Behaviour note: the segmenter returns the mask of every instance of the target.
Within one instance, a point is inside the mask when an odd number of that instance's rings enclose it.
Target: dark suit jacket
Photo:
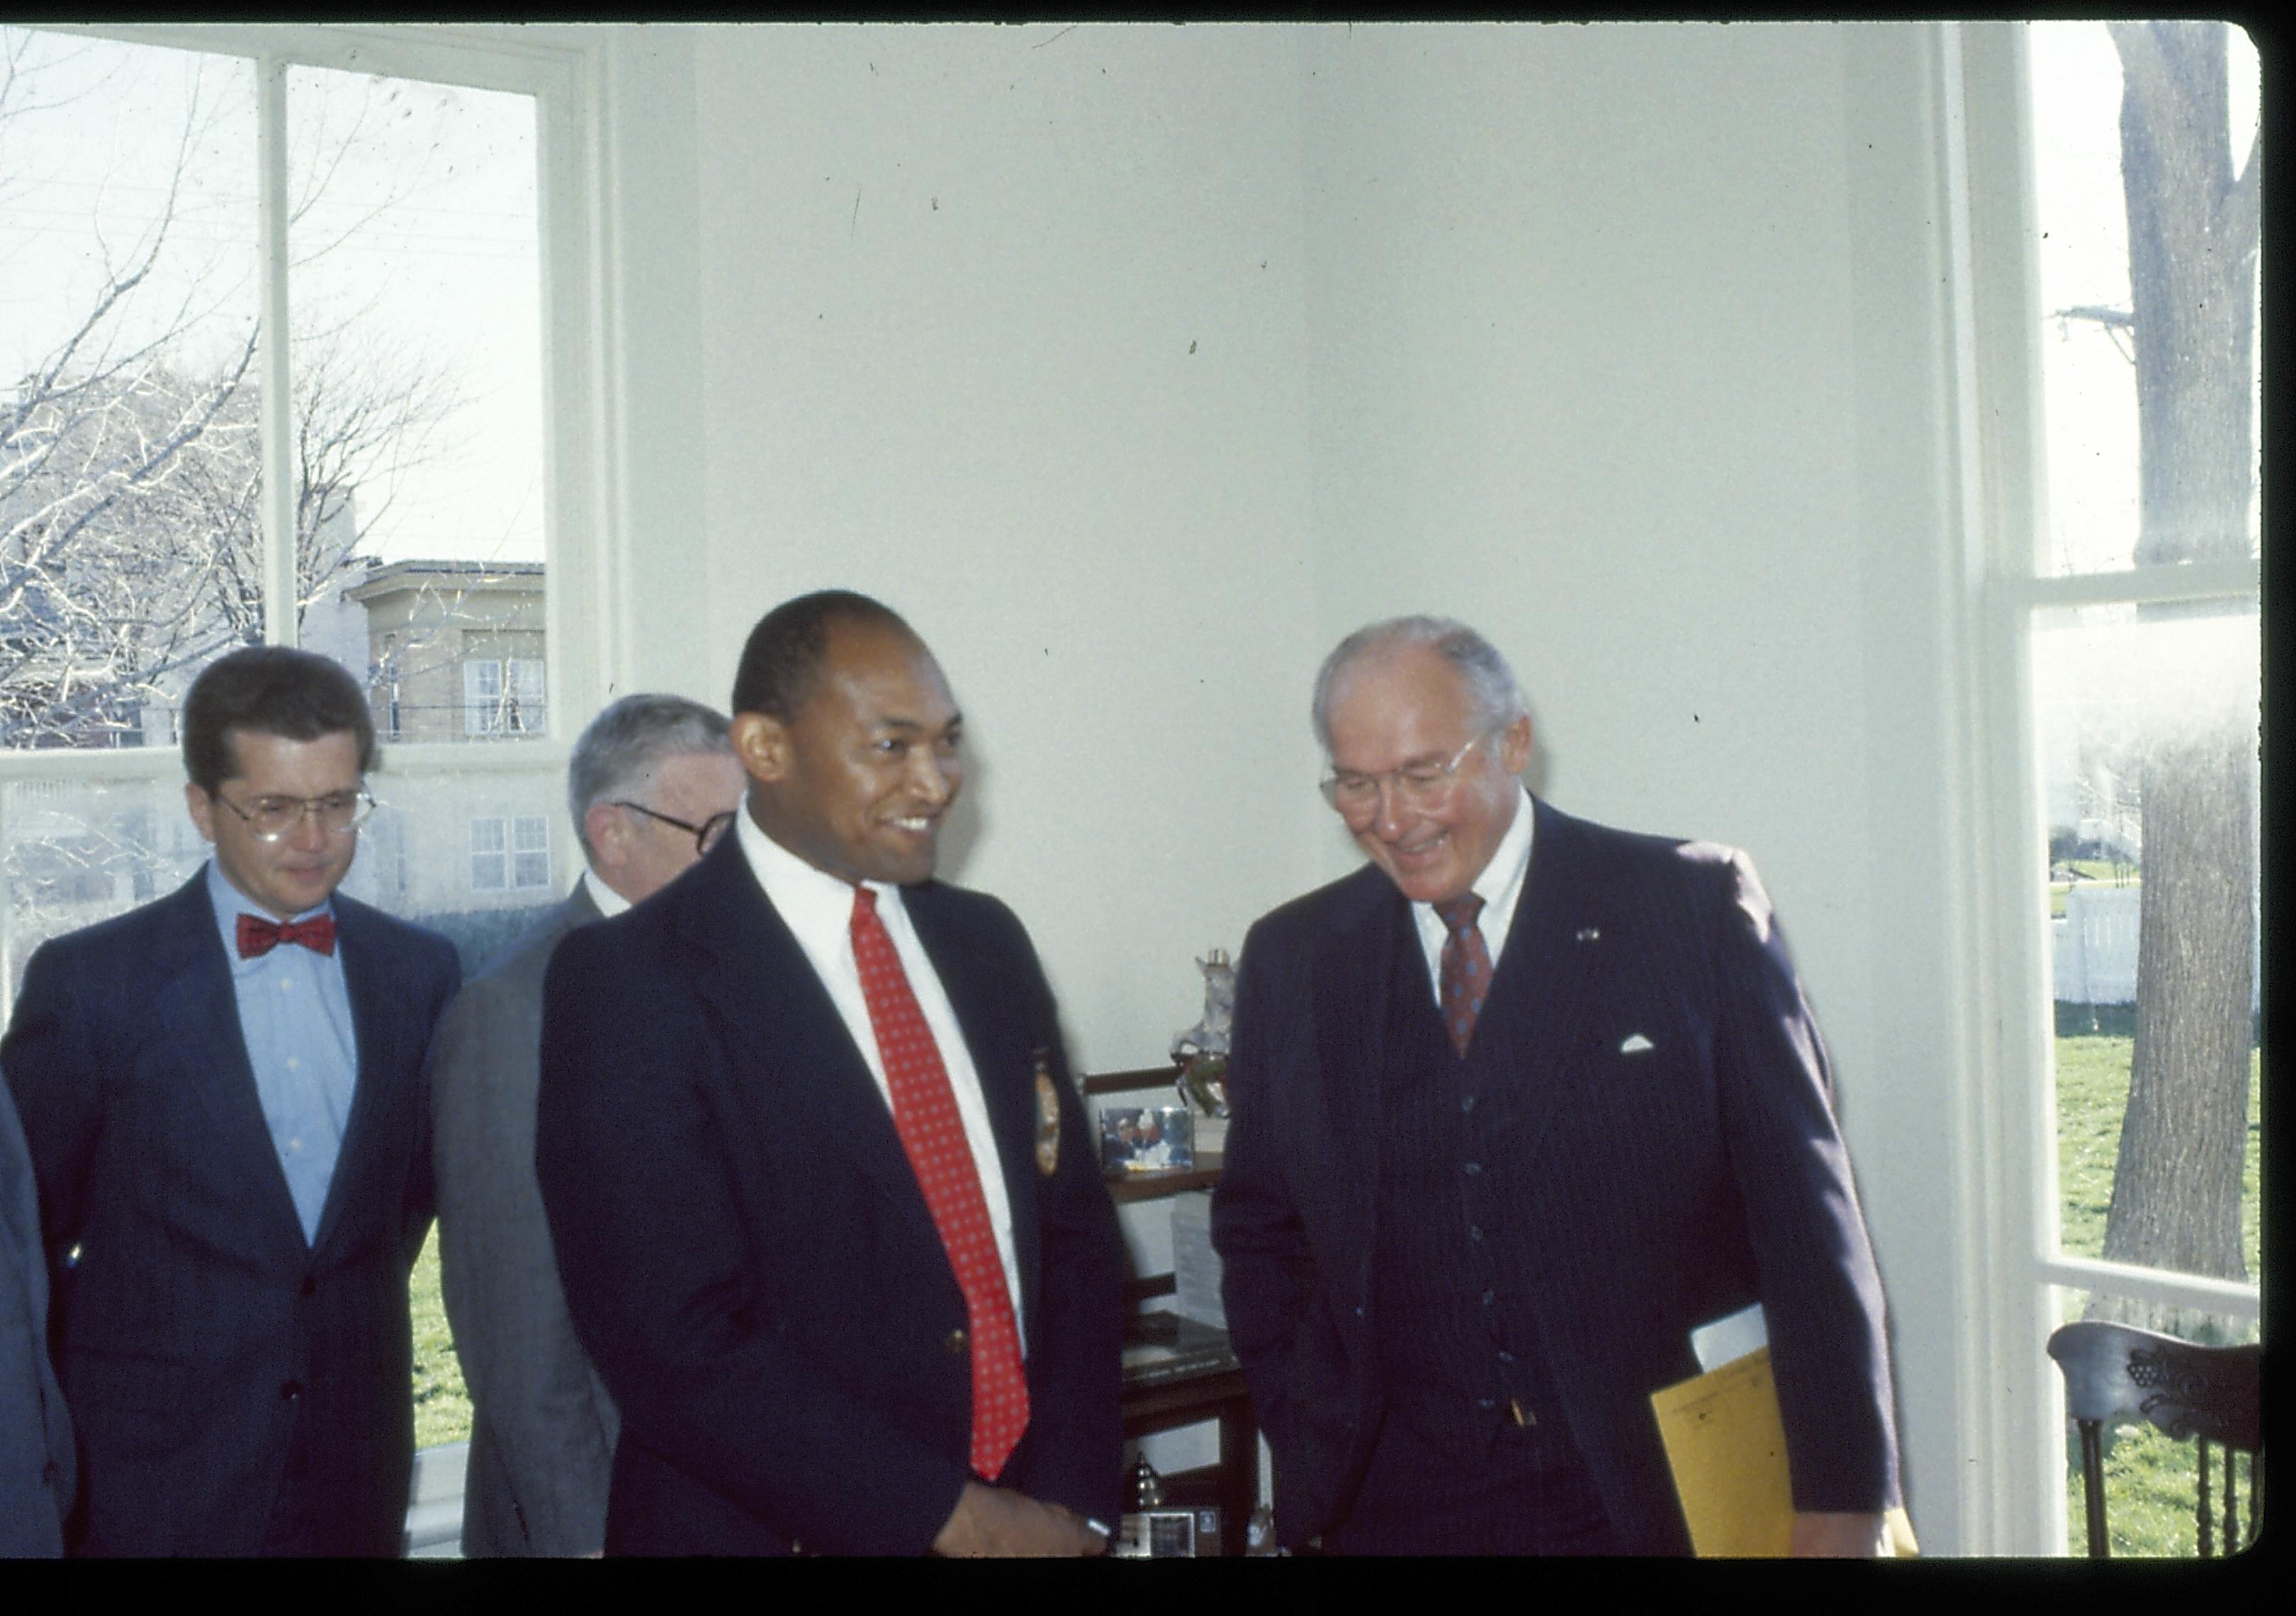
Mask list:
[[[1533,1301],[1569,1427],[1628,1553],[1687,1553],[1688,1542],[1647,1395],[1698,1372],[1687,1333],[1756,1299],[1764,1303],[1798,1508],[1872,1511],[1897,1502],[1897,1461],[1881,1291],[1830,1103],[1831,1079],[1821,1045],[1759,882],[1745,857],[1729,849],[1612,832],[1538,804],[1530,871],[1474,1038],[1517,1048],[1533,1149],[1521,1227],[1539,1232]],[[1389,994],[1431,991],[1406,903],[1381,870],[1370,867],[1275,910],[1251,929],[1242,952],[1228,1085],[1234,1115],[1213,1214],[1228,1321],[1276,1462],[1279,1534],[1296,1545],[1343,1518],[1384,1409],[1370,1268]]]
[[[356,1093],[316,1243],[308,1246],[266,1125],[241,1033],[227,961],[201,873],[171,897],[44,945],[32,956],[0,1055],[34,1160],[57,1317],[58,1366],[81,1445],[86,1514],[78,1553],[249,1555],[260,1546],[299,1403],[308,1421],[309,1485],[324,1553],[397,1554],[402,1546],[413,1455],[408,1273],[431,1215],[427,1096],[421,1067],[433,1022],[457,985],[459,966],[447,940],[339,895],[333,906],[358,1050]]]
[[[609,1503],[609,1553],[922,1553],[968,1481],[971,1380],[964,1300],[882,1098],[812,966],[756,882],[736,836],[727,836],[701,864],[630,913],[570,933],[547,972],[537,1166],[576,1327],[624,1415]],[[1001,1483],[1106,1521],[1119,1500],[1122,1248],[1112,1209],[1062,1054],[1054,1003],[1024,931],[1008,909],[987,897],[931,882],[904,890],[906,907],[964,1029],[997,1136],[1013,1218],[1033,1417]],[[1057,1092],[1061,1128],[1056,1170],[1039,1173],[1035,1072],[1041,1052]]]
[[[76,1464],[70,1418],[50,1359],[46,1325],[48,1284],[31,1165],[12,1101],[0,1093],[0,1557],[56,1556],[62,1551],[63,1530],[76,1492]]]
[[[473,1409],[461,1542],[465,1555],[585,1555],[603,1547],[611,1461],[619,1424],[618,1412],[579,1345],[566,1306],[533,1165],[545,970],[563,936],[601,917],[585,884],[547,911],[505,954],[464,986],[439,1023],[431,1062],[442,1289]]]

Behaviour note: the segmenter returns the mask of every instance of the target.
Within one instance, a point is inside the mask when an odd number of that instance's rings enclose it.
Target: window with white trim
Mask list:
[[[2053,1402],[2058,1382],[2038,1344],[2057,1324],[2097,1316],[2207,1341],[2253,1339],[2259,1314],[2259,701],[2258,62],[2245,35],[2222,23],[2022,24],[2013,38],[2027,112],[2013,140],[1970,142],[1983,300],[1995,324],[1985,381],[2000,521],[1989,570],[1990,683],[2014,737],[1994,820],[2018,902],[2005,957],[2034,962],[2035,1000],[2005,1005],[2004,1138],[2030,1194],[2005,1196],[2006,1231],[2034,1252],[2014,1326],[2000,1329],[2013,1404]],[[2119,1554],[2193,1554],[2194,1453],[2145,1429],[2125,1432],[2108,1458],[2108,1509]],[[2083,1510],[2062,1431],[2035,1426],[2022,1434],[2061,1508],[2040,1525],[2043,1542],[2080,1542]]]
[[[579,381],[545,397],[544,348],[575,378],[591,327],[580,55],[517,35],[349,28],[0,28],[0,235],[12,294],[0,308],[0,995],[7,999],[37,944],[171,889],[197,871],[208,849],[184,822],[176,708],[201,666],[237,644],[296,644],[342,660],[369,690],[386,762],[369,783],[381,805],[343,890],[453,934],[477,958],[514,934],[517,909],[547,895],[564,749],[547,741],[545,584],[569,536],[545,531],[545,513],[588,507],[584,458],[562,452],[545,472],[545,438],[587,439]],[[496,695],[475,736],[529,743],[463,751],[468,701],[455,660],[464,639],[491,635]],[[506,823],[501,882],[476,889],[467,826],[488,816]]]

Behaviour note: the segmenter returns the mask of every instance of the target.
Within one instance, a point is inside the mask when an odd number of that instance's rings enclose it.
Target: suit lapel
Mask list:
[[[736,836],[726,836],[696,868],[677,883],[681,938],[696,960],[696,988],[726,1031],[730,1062],[738,1081],[764,1083],[768,1113],[812,1130],[824,1147],[845,1158],[890,1196],[922,1209],[923,1204],[889,1112],[863,1057],[806,954],[755,880]]]
[[[1315,973],[1315,1026],[1321,1092],[1337,1137],[1359,1139],[1371,1130],[1363,1126],[1382,1103],[1394,993],[1406,964],[1423,977],[1423,965],[1400,956],[1401,944],[1412,938],[1409,906],[1381,871],[1367,869],[1359,901],[1339,914]]]
[[[390,1073],[420,1071],[423,1051],[408,1046],[418,1019],[408,1013],[412,993],[396,953],[385,947],[374,916],[362,906],[338,895],[334,903],[340,952],[353,1021],[356,1065],[352,1102],[313,1247],[316,1251],[332,1236],[347,1205],[397,1206],[398,1197],[367,1194],[357,1180],[372,1169],[378,1129],[385,1126],[384,1109],[391,1097],[383,1091]]]
[[[1607,945],[1584,861],[1585,847],[1573,822],[1534,799],[1535,827],[1530,868],[1476,1034],[1477,1044],[1492,1038],[1499,1048],[1520,1051],[1514,1065],[1527,1081],[1518,1113],[1526,1145],[1533,1151],[1578,1081],[1582,1051],[1573,1040],[1587,1024],[1583,1007],[1600,976]]]
[[[170,1046],[180,1054],[178,1073],[208,1125],[212,1142],[203,1146],[184,1141],[186,1154],[195,1150],[220,1177],[258,1187],[251,1209],[262,1226],[260,1238],[290,1237],[298,1251],[303,1246],[300,1223],[263,1110],[241,1026],[234,982],[202,869],[159,912],[152,980],[157,985],[155,1003]]]

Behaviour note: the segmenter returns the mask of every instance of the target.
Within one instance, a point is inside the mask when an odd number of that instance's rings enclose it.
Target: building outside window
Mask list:
[[[495,892],[511,889],[524,890],[546,890],[550,887],[549,819],[539,816],[521,816],[506,820],[499,817],[474,819],[470,825],[470,888],[476,892]]]
[[[119,29],[111,32],[0,27],[0,237],[9,244],[11,294],[0,316],[0,1013],[37,943],[182,882],[207,856],[183,822],[176,710],[192,680],[212,658],[248,643],[295,644],[344,662],[369,690],[386,760],[370,784],[381,805],[343,890],[449,932],[474,964],[547,889],[563,748],[549,743],[545,456],[544,281],[565,309],[586,308],[580,242],[544,238],[545,127],[567,130],[572,77],[543,55],[351,29]],[[510,824],[501,880],[478,887],[463,836],[485,816]]]

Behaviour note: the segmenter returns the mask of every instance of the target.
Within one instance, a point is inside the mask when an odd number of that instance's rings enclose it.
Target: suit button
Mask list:
[[[953,1355],[963,1354],[968,1351],[969,1343],[966,1331],[960,1327],[950,1332],[942,1343],[946,1351]]]
[[[283,1399],[291,1402],[294,1401],[301,1395],[303,1389],[299,1381],[291,1380],[283,1383],[280,1390]]]
[[[307,1274],[301,1281],[300,1292],[305,1297],[312,1296],[316,1292],[316,1277]]]

